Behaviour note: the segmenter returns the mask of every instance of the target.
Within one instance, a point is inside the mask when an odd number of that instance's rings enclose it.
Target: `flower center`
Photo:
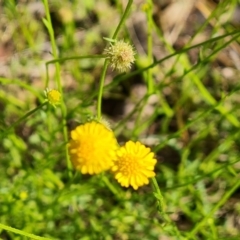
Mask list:
[[[121,160],[119,162],[119,167],[121,172],[126,176],[132,174],[134,174],[138,169],[140,167],[135,157],[131,155],[126,155],[128,156],[123,156]]]
[[[94,142],[89,139],[87,140],[89,141],[82,142],[79,149],[79,154],[85,161],[89,161],[92,160],[92,156],[96,148]]]

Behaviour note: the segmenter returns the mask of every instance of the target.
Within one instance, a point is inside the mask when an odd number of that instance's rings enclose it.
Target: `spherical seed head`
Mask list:
[[[57,90],[53,89],[53,90],[46,89],[45,92],[46,97],[48,102],[55,107],[55,105],[57,105],[61,103],[61,93]]]
[[[132,64],[134,63],[135,59],[134,57],[135,53],[132,46],[128,43],[127,43],[122,40],[121,41],[117,41],[116,43],[110,45],[110,47],[106,48],[104,51],[104,52],[109,60],[111,65],[111,68],[120,72],[124,72],[128,71],[131,67]]]

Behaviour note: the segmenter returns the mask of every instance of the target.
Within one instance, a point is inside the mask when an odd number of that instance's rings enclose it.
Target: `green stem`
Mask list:
[[[22,235],[23,236],[28,237],[32,239],[39,240],[52,240],[52,238],[48,238],[42,237],[32,234],[26,232],[12,227],[5,225],[0,223],[0,229],[3,229],[7,231],[12,232],[16,234]]]
[[[160,207],[160,211],[163,212],[165,212],[165,204],[164,199],[162,195],[161,191],[158,185],[157,181],[155,177],[154,177],[150,180],[152,180],[153,185],[156,192],[155,191],[157,199]]]
[[[217,101],[215,99],[209,92],[203,84],[199,79],[200,78],[194,78],[192,79],[195,84],[198,88],[202,95],[209,104],[213,106],[216,105],[217,105]],[[227,118],[227,119],[233,126],[238,127],[240,126],[240,124],[237,118],[235,118],[235,116],[228,112],[228,111],[224,106],[218,105],[215,109],[219,111],[223,116]]]
[[[175,224],[170,218],[166,212],[166,205],[162,194],[156,179],[154,176],[152,179],[151,177],[153,187],[154,189],[153,193],[158,202],[159,206],[159,210],[165,222],[166,223],[172,227],[172,231],[173,231],[176,237],[178,237],[178,239],[182,239],[181,233],[179,231],[175,225]]]
[[[116,39],[117,36],[120,29],[124,22],[127,17],[128,14],[130,10],[130,8],[133,2],[133,0],[129,0],[125,10],[121,19],[113,35],[112,39]]]
[[[97,117],[99,121],[101,118],[101,112],[102,98],[103,94],[104,82],[107,69],[108,65],[108,60],[106,59],[104,63],[103,70],[101,75],[100,82],[98,97],[97,108]]]
[[[46,89],[49,83],[49,74],[48,67],[49,65],[57,62],[60,63],[71,60],[87,59],[92,58],[90,59],[95,59],[106,58],[106,55],[100,54],[102,55],[88,55],[80,56],[76,56],[61,58],[54,59],[49,61],[45,63],[46,72],[46,76],[45,87]],[[1,81],[1,77],[0,79]]]
[[[148,28],[147,37],[148,53],[148,61],[150,65],[153,61],[152,62],[153,54],[153,41],[152,32],[153,28],[152,21],[152,9],[153,5],[152,4],[152,0],[148,0],[147,18]],[[154,91],[154,86],[152,74],[152,69],[148,69],[147,72],[147,79],[148,95],[151,95]]]
[[[122,199],[118,191],[115,187],[109,180],[105,175],[103,172],[102,177],[102,179],[105,184],[109,189],[118,199]]]
[[[103,92],[105,77],[108,65],[108,60],[106,59],[104,63],[103,69],[100,80],[99,92],[98,94],[97,111],[97,117],[99,121],[101,118],[101,108]],[[131,5],[133,1],[134,0],[129,0],[125,10],[121,19],[113,35],[112,39],[116,39],[117,36],[119,31],[125,20],[130,10]]]
[[[39,91],[35,90],[37,89],[33,87],[22,80],[14,79],[9,79],[1,77],[0,78],[0,83],[3,84],[15,84],[29,91],[34,95],[41,101],[43,101],[43,98],[41,94],[39,94]]]
[[[45,102],[43,103],[37,107],[30,111],[20,118],[7,129],[6,132],[8,132],[12,129],[16,127],[18,125],[23,121],[29,117],[29,116],[33,114],[47,104],[49,102]]]
[[[58,60],[56,63],[55,61],[56,75],[56,81],[58,89],[62,96],[61,107],[62,116],[62,120],[63,132],[64,142],[68,142],[68,137],[66,123],[67,125],[66,118],[67,114],[67,110],[65,105],[64,100],[61,82],[60,70],[60,66]],[[57,47],[54,35],[54,31],[51,19],[48,3],[48,0],[43,0],[44,6],[45,7],[46,19],[44,19],[44,22],[48,30],[50,38],[53,55],[54,59],[57,59],[58,57],[57,51]],[[67,144],[65,147],[65,155],[67,162],[67,168],[69,173],[69,177],[72,177],[72,175],[71,171],[72,167],[69,156],[68,151]]]
[[[236,176],[236,180],[232,187],[226,192],[220,200],[212,209],[200,222],[196,225],[190,233],[188,237],[189,237],[189,239],[193,237],[199,230],[214,214],[229,198],[235,191],[235,190],[239,188],[240,184],[239,178],[237,177]]]
[[[52,24],[49,8],[48,4],[48,0],[43,0],[45,11],[47,23],[45,22],[46,27],[47,27],[50,39],[52,51],[53,51],[52,54],[55,59],[57,59],[58,54],[57,53],[57,46],[55,41],[53,25]],[[62,88],[60,78],[61,80],[60,73],[60,66],[58,62],[55,62],[56,74],[56,80],[58,89],[62,95]]]
[[[118,81],[123,81],[127,78],[131,77],[146,71],[147,70],[151,68],[153,68],[159,64],[173,57],[183,53],[187,52],[192,49],[203,46],[204,45],[217,41],[229,36],[233,35],[237,34],[236,35],[233,39],[237,39],[240,35],[239,31],[234,31],[229,33],[228,33],[205,41],[189,47],[184,48],[166,56],[167,57],[164,57],[159,60],[158,60],[151,64],[146,67],[136,70],[127,74],[128,75],[123,75],[120,77],[119,77]],[[199,65],[197,64],[193,66],[197,67]]]
[[[86,59],[93,58],[104,58],[107,56],[102,54],[100,55],[92,55],[76,56],[68,57],[55,59],[51,60],[46,63],[46,65],[52,64],[58,62],[64,62],[70,60]]]

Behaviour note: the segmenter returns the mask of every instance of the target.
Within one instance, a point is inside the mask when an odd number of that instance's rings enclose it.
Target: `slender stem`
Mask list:
[[[97,117],[99,121],[101,118],[101,108],[103,92],[105,77],[108,65],[108,61],[106,58],[105,60],[102,73],[101,75],[100,82],[98,97],[97,108]],[[134,0],[129,0],[125,10],[121,19],[113,35],[112,39],[116,39],[116,38],[121,27],[126,19],[127,16],[130,10],[131,5],[133,1]]]
[[[58,60],[56,63],[55,61],[56,75],[56,81],[58,89],[62,96],[61,106],[62,118],[62,124],[64,140],[66,142],[68,142],[68,137],[66,123],[67,125],[66,118],[67,114],[67,110],[64,102],[64,98],[62,89],[60,71],[60,66]],[[48,0],[43,0],[44,6],[45,7],[46,19],[44,22],[48,30],[51,42],[52,52],[53,50],[53,55],[54,59],[57,59],[58,57],[57,51],[57,47],[54,35],[54,31],[51,19],[48,3]],[[72,177],[72,175],[71,171],[72,167],[69,156],[68,151],[67,144],[65,147],[65,155],[67,162],[67,167],[69,175],[69,177]]]
[[[169,55],[155,62],[144,68],[137,70],[133,72],[129,73],[127,77],[131,77],[135,75],[143,72],[149,69],[154,67],[158,64],[159,64],[168,59],[179,54],[189,51],[191,49],[201,46],[208,43],[213,42],[226,37],[232,34],[232,38],[219,48],[214,50],[204,61],[200,61],[184,72],[182,76],[180,77],[182,78],[202,64],[205,64],[207,61],[209,59],[215,55],[222,49],[227,46],[232,42],[239,38],[240,34],[240,33],[235,31],[230,33],[229,33],[206,41],[183,49]],[[216,101],[208,91],[199,79],[195,78],[193,73],[193,81],[196,85],[206,101],[212,105],[216,105]],[[228,119],[228,120],[233,126],[238,127],[240,126],[240,123],[236,117],[232,114],[223,106],[218,105],[216,108],[222,115]],[[119,80],[123,81],[126,77],[125,75],[121,76]]]
[[[43,98],[41,94],[39,94],[39,91],[35,90],[37,89],[33,87],[25,82],[21,80],[15,79],[9,79],[1,77],[0,78],[0,83],[3,84],[15,84],[22,87],[23,88],[29,91],[34,95],[38,97],[37,98],[41,101],[43,100]]]
[[[99,121],[101,118],[101,112],[102,98],[103,94],[104,82],[107,69],[108,65],[108,60],[106,59],[104,63],[104,64],[100,80],[99,92],[98,95],[97,110],[97,117]]]
[[[161,213],[165,214],[165,209],[166,207],[163,196],[162,195],[161,191],[159,187],[155,177],[154,177],[151,179],[154,187],[155,193],[156,195],[155,196],[157,199],[159,204],[160,210]],[[165,220],[169,221],[168,217],[165,216],[163,217],[166,217]]]
[[[238,177],[234,178],[236,179],[234,184],[232,186],[223,196],[220,200],[212,209],[200,222],[196,225],[190,233],[188,237],[190,238],[194,236],[203,225],[206,224],[206,223],[214,214],[229,198],[235,191],[235,190],[239,188],[240,184],[239,178]]]
[[[159,60],[155,61],[151,64],[146,67],[139,69],[129,73],[126,75],[122,75],[119,80],[123,81],[124,80],[127,78],[131,77],[146,71],[147,70],[154,67],[163,62],[166,60],[183,53],[187,52],[192,49],[203,46],[203,45],[208,44],[212,42],[215,42],[229,36],[234,35],[236,34],[237,35],[233,38],[235,39],[239,37],[240,35],[239,31],[235,31],[228,33],[205,41],[189,47],[184,48],[168,55],[164,57]],[[197,67],[199,65],[197,64],[193,66]]]
[[[203,84],[198,78],[193,78],[193,82],[195,83],[198,88],[198,89],[202,95],[205,99],[205,101],[209,103],[209,104],[213,106],[217,104],[217,101],[215,99],[209,92]],[[240,124],[238,120],[235,116],[228,112],[228,111],[224,106],[220,105],[217,105],[215,109],[219,111],[222,115],[228,119],[228,120],[233,126],[238,127],[240,126]]]
[[[52,64],[58,62],[62,62],[70,60],[76,60],[80,59],[93,58],[91,59],[96,58],[104,58],[107,56],[102,54],[100,55],[88,55],[80,56],[76,56],[61,58],[54,59],[47,62],[46,61],[46,65]]]
[[[121,199],[120,193],[118,191],[115,187],[109,180],[103,172],[102,177],[102,179],[105,184],[114,195],[119,199]]]
[[[43,0],[45,11],[47,23],[48,23],[46,27],[47,27],[49,33],[51,44],[52,52],[53,50],[52,54],[55,59],[57,59],[58,54],[57,53],[57,47],[54,35],[54,31],[51,19],[48,3],[48,0]],[[60,73],[60,66],[58,62],[55,62],[56,72],[56,78],[58,89],[62,95],[62,88],[60,78],[61,80]]]
[[[12,129],[18,125],[27,118],[31,115],[33,114],[47,104],[49,102],[45,102],[43,103],[37,107],[32,110],[28,112],[20,118],[10,126],[7,130],[7,132]]]
[[[127,17],[128,14],[130,10],[130,8],[133,2],[133,0],[129,0],[125,10],[121,19],[113,35],[112,39],[116,39],[117,36],[120,29],[124,22]]]
[[[154,192],[153,193],[159,204],[159,210],[161,215],[162,213],[162,216],[165,222],[172,227],[172,231],[174,232],[175,236],[179,237],[178,238],[178,239],[182,239],[181,233],[179,231],[175,225],[175,224],[171,219],[166,212],[166,205],[162,194],[156,179],[154,176],[152,179],[151,177],[153,188],[154,188]]]
[[[152,0],[148,0],[147,18],[148,27],[147,38],[147,46],[148,54],[147,52],[148,57],[148,61],[150,65],[153,61],[152,62],[153,54],[153,41],[152,32],[153,28],[152,21]],[[154,87],[152,73],[152,69],[148,69],[147,72],[147,80],[148,94],[151,95],[154,91]]]
[[[101,55],[88,55],[80,56],[76,56],[61,58],[56,58],[45,63],[46,72],[46,76],[45,87],[46,89],[49,83],[49,74],[48,67],[50,64],[57,63],[57,62],[60,63],[71,60],[85,59],[89,59],[89,58],[93,59],[97,59],[104,58],[107,56],[103,54],[99,54]]]
[[[12,232],[16,234],[22,235],[23,236],[28,237],[32,239],[39,240],[52,240],[52,238],[48,238],[42,237],[29,233],[26,232],[12,227],[5,225],[0,223],[0,229],[3,229],[7,231]]]

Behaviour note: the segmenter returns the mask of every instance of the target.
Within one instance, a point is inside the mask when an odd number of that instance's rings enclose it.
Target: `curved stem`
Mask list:
[[[129,0],[125,10],[121,19],[113,35],[112,39],[116,39],[117,36],[120,29],[124,22],[127,17],[128,14],[130,10],[130,8],[133,2],[133,0]]]
[[[41,103],[43,100],[43,98],[41,94],[38,93],[40,92],[35,89],[37,88],[35,88],[21,80],[17,79],[9,79],[1,77],[0,78],[0,83],[4,85],[11,84],[15,84],[27,90],[37,97],[40,101]]]
[[[159,210],[161,215],[162,215],[163,219],[167,225],[171,226],[174,233],[178,238],[178,239],[182,239],[181,233],[180,233],[175,224],[170,218],[166,212],[166,205],[162,194],[156,179],[154,176],[151,180],[152,180],[152,184],[154,189],[153,193],[158,202],[159,206]]]
[[[235,191],[239,188],[240,184],[239,178],[237,177],[236,176],[235,181],[231,188],[224,194],[220,200],[212,209],[209,213],[204,216],[202,220],[198,222],[198,223],[192,230],[188,236],[190,240],[197,232],[198,232],[200,228],[204,226],[206,223],[222,205],[224,205],[226,202]]]
[[[103,172],[102,177],[102,179],[105,184],[109,189],[118,199],[122,199],[121,195],[115,187],[109,180]]]
[[[52,238],[48,238],[42,237],[29,233],[26,232],[12,227],[5,225],[0,223],[0,229],[3,229],[7,231],[12,232],[16,234],[22,235],[23,236],[28,237],[32,239],[39,240],[52,240]]]
[[[23,116],[20,118],[10,126],[7,130],[7,132],[12,129],[18,125],[27,118],[31,115],[33,114],[47,104],[49,102],[45,102],[43,103],[37,107],[32,110],[28,112]]]
[[[61,106],[63,135],[64,137],[64,142],[68,142],[67,125],[66,117],[67,115],[67,111],[66,106],[64,102],[64,97],[62,93],[63,93],[61,81],[60,70],[60,65],[58,61],[57,62],[53,62],[55,63],[56,73],[56,82],[58,89],[62,96]],[[58,57],[57,51],[57,47],[54,35],[54,30],[51,19],[48,3],[48,0],[43,0],[46,15],[46,19],[43,19],[44,24],[45,24],[48,30],[51,42],[52,52],[53,50],[53,55],[54,59],[57,59]],[[67,145],[65,147],[65,155],[67,162],[67,168],[69,173],[69,177],[73,176],[72,175],[71,171],[72,167],[70,160],[70,157],[69,157]]]
[[[106,58],[105,60],[102,73],[101,75],[100,82],[98,97],[97,108],[97,117],[99,121],[101,118],[101,108],[103,92],[104,84],[105,77],[108,65],[108,61]],[[121,19],[113,35],[112,39],[116,39],[117,36],[119,31],[125,20],[130,10],[130,8],[132,4],[133,0],[129,0],[125,10]]]
[[[155,177],[154,177],[150,180],[152,180],[152,183],[155,191],[154,194],[157,200],[158,200],[160,211],[163,215],[164,213],[164,219],[167,221],[169,221],[169,217],[167,215],[166,217],[165,210],[166,207],[163,196],[162,195],[161,191],[158,185],[157,181]]]
[[[54,35],[54,30],[52,24],[49,8],[48,4],[48,0],[43,0],[45,11],[46,17],[47,18],[43,20],[48,30],[49,35],[51,44],[53,58],[54,57],[56,60],[58,55],[57,52],[57,47]],[[58,89],[62,95],[62,88],[60,78],[61,80],[60,73],[60,67],[58,62],[55,62],[56,74],[56,80]]]

